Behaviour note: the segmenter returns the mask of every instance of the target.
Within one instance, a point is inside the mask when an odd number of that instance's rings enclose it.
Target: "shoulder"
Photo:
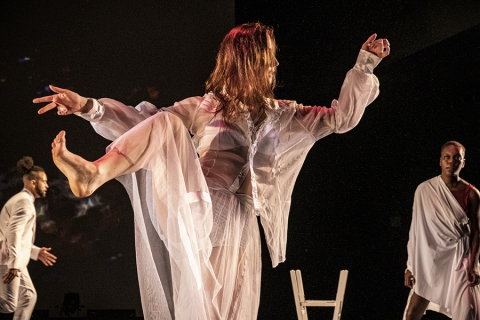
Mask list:
[[[192,96],[194,97],[189,97],[180,101],[177,102],[173,105],[185,105],[183,106],[192,105],[197,106],[201,104],[206,98],[206,96]]]
[[[474,186],[470,184],[469,186],[471,186],[468,196],[470,201],[477,204],[477,206],[480,200],[479,191]]]
[[[11,197],[7,202],[8,203],[12,203],[22,201],[28,200],[27,201],[31,202],[30,199],[30,195],[26,192],[22,190]]]
[[[274,107],[275,105],[274,113],[285,116],[289,118],[293,115],[296,114],[297,110],[302,106],[299,104],[296,103],[298,102],[291,100],[274,100]]]
[[[202,97],[196,97],[199,98],[198,105],[199,103],[199,108],[203,109],[208,112],[212,112],[213,113],[218,111],[220,106],[220,100],[211,92],[206,94]]]
[[[422,182],[418,185],[417,189],[421,189],[426,188],[430,186],[438,184],[439,182],[440,177],[439,176],[435,176],[435,177],[428,179]]]
[[[163,107],[162,109],[163,111],[167,111],[175,114],[180,115],[183,117],[188,117],[188,115],[193,116],[201,103],[205,100],[205,97],[197,96],[193,96],[195,97],[190,97],[174,103],[174,104],[168,107]]]
[[[171,110],[176,108],[191,109],[189,110],[201,108],[211,112],[215,112],[219,104],[217,99],[212,93],[208,93],[203,96],[195,96],[184,99],[175,103],[172,107],[164,108],[166,110]]]
[[[16,210],[16,208],[26,208],[31,206],[33,207],[34,205],[32,201],[31,196],[26,192],[21,191],[13,196],[6,202],[5,207],[8,207],[14,210]]]
[[[416,196],[427,193],[431,193],[433,191],[437,191],[440,186],[441,180],[442,179],[438,176],[431,178],[420,183],[417,187],[415,193]]]

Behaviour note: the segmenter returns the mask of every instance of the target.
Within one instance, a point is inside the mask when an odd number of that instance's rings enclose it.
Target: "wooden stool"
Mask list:
[[[300,270],[291,270],[290,272],[292,283],[298,320],[308,320],[307,307],[334,307],[334,311],[333,320],[340,320],[342,311],[345,291],[348,274],[348,270],[341,270],[339,280],[337,291],[336,300],[305,300],[303,285],[301,274]]]

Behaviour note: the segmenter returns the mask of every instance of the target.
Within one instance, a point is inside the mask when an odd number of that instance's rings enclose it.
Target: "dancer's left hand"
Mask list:
[[[480,280],[480,279],[479,275],[475,272],[474,268],[468,268],[467,273],[467,277],[468,285],[472,287],[478,285]]]
[[[388,40],[384,38],[382,39],[376,39],[377,35],[376,33],[373,33],[362,46],[361,49],[365,50],[376,55],[381,58],[383,58],[389,55],[390,53],[390,44]]]
[[[56,261],[57,257],[50,253],[48,252],[52,249],[50,248],[48,248],[42,247],[39,252],[38,256],[38,260],[39,260],[46,266],[53,266],[53,265]]]
[[[415,278],[410,270],[407,269],[404,274],[404,285],[409,288],[412,289],[415,284]]]

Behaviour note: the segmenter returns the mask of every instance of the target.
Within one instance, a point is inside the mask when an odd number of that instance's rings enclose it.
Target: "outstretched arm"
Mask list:
[[[337,101],[332,102],[332,106],[335,111],[335,133],[344,133],[354,128],[359,122],[367,106],[373,102],[377,97],[379,93],[379,82],[377,78],[373,73],[374,69],[380,62],[384,58],[390,54],[390,45],[387,39],[376,39],[377,35],[373,33],[362,45],[357,61],[353,69],[348,72],[342,87]]]
[[[127,106],[120,102],[115,100],[106,98],[98,100],[84,97],[75,92],[65,89],[57,87],[51,85],[50,88],[55,94],[34,99],[33,103],[43,103],[47,102],[48,104],[38,110],[39,115],[56,108],[59,115],[67,115],[74,114],[90,121],[96,132],[105,138],[112,141],[114,140],[133,127],[158,111],[156,107],[150,103],[146,102],[142,102],[136,107]]]
[[[358,123],[363,115],[365,109],[378,95],[379,82],[373,71],[380,61],[390,53],[390,45],[387,39],[376,39],[377,34],[373,34],[363,43],[356,62],[353,68],[347,73],[339,95],[338,100],[333,100],[331,108],[323,107],[307,107],[299,106],[296,118],[317,140],[333,132],[338,133],[344,133],[354,128]]]

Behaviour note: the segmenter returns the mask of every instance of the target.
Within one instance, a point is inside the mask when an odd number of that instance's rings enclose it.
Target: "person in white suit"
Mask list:
[[[30,277],[27,267],[30,259],[40,260],[47,266],[52,266],[58,258],[49,252],[51,248],[40,248],[34,245],[36,222],[36,213],[34,205],[35,198],[45,198],[48,187],[47,178],[44,168],[34,165],[32,157],[23,157],[17,164],[17,168],[23,175],[24,188],[8,200],[2,209],[0,215],[0,275],[4,275],[0,284],[0,313],[14,313],[13,320],[30,319],[37,299],[37,294]]]

